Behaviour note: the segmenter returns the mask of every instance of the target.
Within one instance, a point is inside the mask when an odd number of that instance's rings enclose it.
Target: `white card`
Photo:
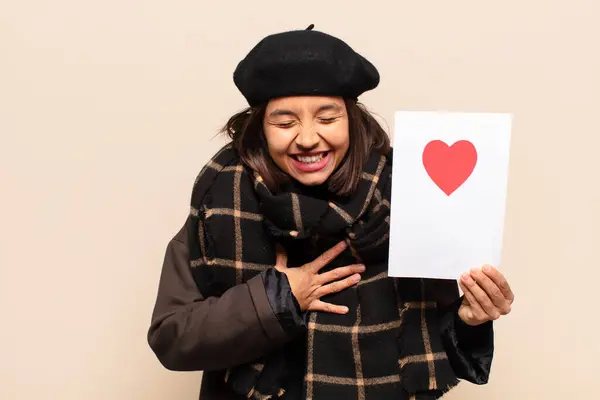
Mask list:
[[[503,236],[512,118],[510,114],[462,113],[457,112],[402,111],[395,114],[395,122],[390,229],[389,277],[404,277],[458,279],[463,272],[489,264],[500,268]]]

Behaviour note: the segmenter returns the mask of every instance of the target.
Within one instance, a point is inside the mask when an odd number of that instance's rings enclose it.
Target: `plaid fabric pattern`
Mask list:
[[[345,315],[310,312],[308,318],[304,359],[304,397],[309,400],[334,399],[436,399],[458,383],[441,343],[439,323],[440,292],[448,297],[446,304],[458,298],[458,292],[450,286],[445,288],[423,279],[392,279],[387,277],[390,196],[391,190],[391,156],[372,155],[366,164],[357,191],[348,198],[337,198],[330,194],[299,187],[291,183],[277,193],[271,193],[258,175],[247,169],[228,144],[201,171],[194,185],[191,204],[190,245],[190,266],[199,289],[204,296],[218,296],[233,286],[244,282],[275,265],[275,243],[282,245],[288,253],[288,267],[297,267],[311,261],[340,240],[346,239],[350,248],[322,271],[363,261],[367,268],[362,281],[356,286],[323,298],[327,302],[348,306],[350,312]],[[280,351],[227,372],[227,381],[236,391],[254,399],[285,398],[292,349],[284,347]]]

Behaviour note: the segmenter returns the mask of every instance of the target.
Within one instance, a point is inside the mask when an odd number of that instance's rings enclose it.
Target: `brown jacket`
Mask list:
[[[232,393],[224,383],[224,370],[227,366],[245,363],[253,360],[291,339],[282,328],[270,305],[262,279],[259,275],[245,283],[232,288],[219,298],[203,298],[196,286],[189,267],[188,256],[187,222],[167,246],[158,292],[148,336],[149,345],[165,368],[175,371],[204,371],[200,396],[200,400],[240,400],[245,398]]]
[[[148,335],[149,345],[165,368],[174,371],[204,371],[199,400],[242,400],[246,397],[234,394],[224,381],[225,368],[250,362],[294,339],[284,328],[271,306],[262,275],[257,275],[246,283],[235,286],[228,290],[219,298],[214,297],[204,298],[200,293],[192,276],[188,260],[188,221],[167,245],[155,304]],[[476,327],[470,327],[461,322],[455,311],[450,311],[443,330],[448,356],[458,377],[479,384],[487,384],[493,353],[493,321]]]

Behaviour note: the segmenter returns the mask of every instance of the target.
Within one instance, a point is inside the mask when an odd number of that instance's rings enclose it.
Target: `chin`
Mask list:
[[[327,181],[331,174],[328,172],[318,172],[320,173],[307,174],[303,173],[301,174],[295,173],[297,174],[290,174],[293,179],[297,181],[301,184],[305,186],[317,186],[323,184]],[[306,176],[310,174],[312,176]]]
[[[322,184],[326,182],[327,179],[312,179],[308,180],[302,179],[297,179],[302,185],[307,186],[317,186]]]

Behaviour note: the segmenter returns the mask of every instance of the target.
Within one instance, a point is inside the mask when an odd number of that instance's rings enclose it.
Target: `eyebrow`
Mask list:
[[[321,105],[317,111],[317,113],[324,111],[332,110],[337,111],[341,111],[341,107],[338,104],[334,103],[328,103],[330,104]]]
[[[276,109],[269,114],[270,117],[285,116],[296,116],[296,115],[293,111],[285,109]]]
[[[287,116],[292,116],[297,117],[296,113],[290,110],[286,109],[276,109],[270,113],[268,117]],[[318,108],[317,113],[330,110],[339,111],[341,110],[341,107],[337,104],[333,103],[329,103],[321,106]]]

